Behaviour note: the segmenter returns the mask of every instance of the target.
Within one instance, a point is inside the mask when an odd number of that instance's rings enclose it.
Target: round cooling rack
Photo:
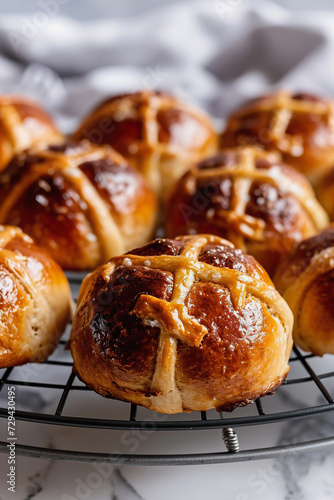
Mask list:
[[[334,411],[334,399],[328,387],[334,380],[334,371],[327,371],[322,368],[323,361],[311,354],[303,353],[295,346],[290,359],[290,372],[288,378],[277,392],[272,396],[258,399],[253,405],[238,409],[231,413],[211,411],[207,412],[194,412],[190,414],[168,415],[163,418],[154,418],[155,413],[130,403],[111,400],[104,400],[108,406],[107,418],[91,414],[93,408],[88,399],[92,395],[101,398],[80,382],[72,371],[72,362],[70,354],[66,347],[70,324],[56,351],[44,364],[10,368],[0,371],[0,392],[7,386],[16,386],[16,403],[15,420],[42,425],[52,425],[92,429],[98,429],[102,432],[146,429],[157,431],[188,431],[221,429],[226,451],[211,453],[169,454],[165,453],[147,455],[82,451],[38,447],[24,444],[18,439],[15,452],[19,455],[49,459],[86,462],[106,462],[114,464],[159,465],[211,464],[279,457],[288,453],[299,453],[334,446],[334,420],[333,424],[333,436],[306,442],[294,442],[289,445],[251,449],[240,449],[236,429],[248,426],[259,426],[311,417],[319,417],[327,412]],[[43,394],[47,390],[48,400],[55,402],[52,410],[32,411],[20,408],[20,395],[25,389]],[[74,297],[77,297],[80,284],[84,276],[82,273],[68,273]],[[78,395],[87,399],[87,413],[81,408],[81,413],[70,401]],[[7,402],[5,398],[0,399],[0,418],[7,419]],[[7,441],[0,441],[0,452],[8,452]],[[311,391],[315,397],[315,402],[311,404],[307,396]],[[288,397],[282,397],[284,390],[288,390]]]

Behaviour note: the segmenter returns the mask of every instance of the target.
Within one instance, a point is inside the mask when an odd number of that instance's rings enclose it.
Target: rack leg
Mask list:
[[[223,440],[228,452],[232,453],[236,453],[239,452],[239,443],[237,434],[233,429],[229,427],[230,428],[223,428],[222,433]]]

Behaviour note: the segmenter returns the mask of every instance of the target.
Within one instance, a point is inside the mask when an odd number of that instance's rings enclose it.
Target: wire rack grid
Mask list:
[[[159,420],[151,418],[152,428],[156,431],[190,431],[214,429],[221,429],[227,450],[213,453],[167,454],[163,453],[146,455],[119,453],[109,453],[47,448],[27,445],[17,441],[16,450],[19,455],[57,460],[92,462],[106,462],[116,464],[157,465],[175,465],[221,463],[277,457],[286,453],[296,453],[334,446],[334,424],[333,436],[306,442],[295,442],[289,445],[240,450],[236,434],[233,430],[239,427],[264,425],[272,423],[317,416],[334,410],[334,398],[326,385],[328,381],[334,382],[334,371],[319,371],[319,357],[317,370],[311,364],[316,358],[312,354],[302,353],[295,345],[290,360],[291,371],[287,379],[274,396],[275,403],[266,409],[261,397],[252,405],[253,411],[249,413],[249,407],[241,408],[232,413],[202,412],[173,416],[169,415]],[[18,408],[15,413],[16,420],[38,424],[121,431],[147,428],[150,417],[146,414],[145,418],[138,417],[138,408],[134,404],[116,402],[123,405],[122,419],[117,414],[115,418],[104,418],[82,414],[67,414],[66,409],[73,394],[78,393],[87,394],[92,392],[78,380],[72,370],[71,354],[65,350],[67,342],[66,333],[52,357],[43,363],[43,371],[36,370],[37,380],[29,380],[19,372],[23,367],[8,368],[0,372],[0,397],[5,386],[14,386],[18,389],[27,388],[31,390],[54,392],[56,404],[53,411],[36,411]],[[311,404],[306,400],[297,407],[293,404],[282,404],[278,394],[285,387],[295,392],[300,391],[300,386],[311,384],[321,398],[321,403]],[[75,273],[68,274],[75,299],[83,276]],[[0,401],[0,416],[3,420],[8,417],[6,400],[2,397]],[[7,452],[7,441],[0,441],[0,452]],[[109,399],[110,415],[113,416],[113,407],[114,401]],[[52,369],[52,382],[42,380],[49,379],[47,371]],[[291,376],[291,373],[302,372],[303,376]],[[235,441],[236,446],[231,445],[231,435]],[[148,415],[154,414],[147,409]]]

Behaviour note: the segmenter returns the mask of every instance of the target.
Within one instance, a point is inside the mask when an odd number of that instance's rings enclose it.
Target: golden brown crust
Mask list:
[[[181,234],[189,234],[209,232],[228,239],[245,252],[252,254],[265,268],[270,274],[274,272],[280,260],[299,241],[314,234],[328,224],[328,219],[323,209],[316,200],[311,186],[303,176],[290,167],[277,161],[273,155],[253,147],[225,149],[218,155],[203,161],[186,173],[178,183],[167,202],[166,236],[171,237]]]
[[[334,226],[332,225],[317,235],[300,243],[294,250],[280,265],[275,276],[275,283],[294,313],[295,320],[293,333],[295,342],[306,351],[310,351],[318,355],[329,353],[334,354],[334,236]]]
[[[18,228],[0,225],[0,368],[19,365],[29,362],[41,362],[48,358],[57,346],[59,339],[72,315],[73,307],[70,288],[64,273],[51,257],[35,245],[31,239]]]
[[[76,140],[87,139],[97,144],[109,144],[126,158],[144,175],[153,189],[165,198],[167,193],[177,180],[189,167],[192,162],[214,153],[217,148],[217,137],[210,119],[204,113],[166,93],[158,92],[142,91],[134,94],[126,94],[111,98],[102,103],[86,117],[72,137]]]
[[[318,179],[315,185],[315,191],[318,199],[327,212],[331,221],[334,221],[334,169],[332,166],[331,169]]]
[[[15,154],[19,153],[28,148],[39,145],[57,143],[63,140],[63,136],[56,127],[50,116],[35,102],[23,97],[11,95],[0,95],[0,171],[3,170]]]
[[[15,158],[0,176],[0,223],[17,225],[34,238],[37,243],[47,250],[64,269],[93,269],[113,255],[121,253],[135,245],[142,244],[150,238],[155,228],[156,214],[156,203],[155,196],[139,173],[129,166],[125,160],[108,146],[96,147],[86,140],[79,143],[71,143],[30,150]]]
[[[286,304],[275,289],[268,275],[252,257],[243,254],[229,242],[212,235],[181,236],[173,240],[160,239],[120,257],[115,257],[87,277],[82,284],[70,340],[75,372],[91,388],[103,395],[134,402],[160,412],[171,413],[215,408],[229,410],[253,401],[258,397],[272,392],[282,383],[288,372],[288,361],[291,350],[292,315]]]
[[[253,100],[242,107],[230,116],[225,130],[221,137],[221,147],[227,147],[251,144],[260,145],[266,149],[280,152],[284,161],[293,166],[309,177],[312,182],[316,182],[318,176],[328,170],[334,162],[334,105],[332,101],[303,93],[294,94],[286,92],[280,92],[276,94],[264,96]]]

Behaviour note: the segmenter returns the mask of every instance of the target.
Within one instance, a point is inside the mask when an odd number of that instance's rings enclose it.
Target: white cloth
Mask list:
[[[226,0],[200,1],[163,7],[131,18],[103,20],[85,23],[62,17],[62,5],[69,0],[44,0],[38,13],[23,15],[0,15],[0,91],[24,93],[36,97],[55,114],[61,126],[68,133],[75,125],[77,120],[101,99],[112,94],[144,88],[157,88],[168,89],[196,102],[217,118],[222,118],[243,100],[274,87],[281,87],[321,93],[334,96],[334,12],[289,12],[268,1]]]

